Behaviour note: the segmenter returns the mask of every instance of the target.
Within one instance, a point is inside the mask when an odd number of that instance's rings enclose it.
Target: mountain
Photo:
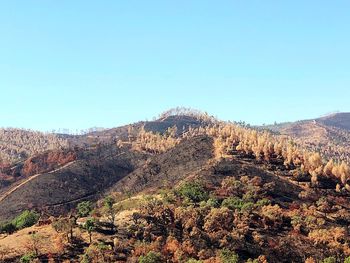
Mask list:
[[[329,126],[341,129],[350,131],[350,113],[336,113],[317,119],[317,121],[327,126]]]
[[[99,144],[108,144],[122,140],[128,139],[130,129],[136,135],[143,127],[147,131],[151,131],[155,133],[163,133],[169,128],[176,126],[179,134],[187,131],[189,127],[196,128],[211,121],[209,116],[207,120],[199,119],[195,116],[190,116],[182,115],[181,109],[177,109],[178,114],[174,115],[169,115],[163,114],[160,119],[152,121],[144,121],[120,127],[109,129],[97,129],[81,135],[58,134],[52,133],[44,133],[36,131],[22,129],[6,128],[0,129],[0,169],[11,165],[16,162],[20,163],[33,156],[49,151],[53,151],[66,149],[70,149],[76,147],[86,147],[95,146]]]
[[[290,136],[295,140],[295,142],[308,149],[319,152],[326,158],[329,159],[333,158],[338,161],[343,161],[350,162],[350,113],[336,113],[327,116],[310,120],[306,120],[289,123],[284,123],[263,127],[264,129],[268,129],[279,134]]]
[[[127,140],[129,135],[134,136],[143,128],[147,132],[159,133],[163,133],[167,131],[168,128],[177,127],[177,133],[178,135],[186,131],[190,128],[197,128],[201,126],[210,124],[213,120],[209,117],[199,117],[191,115],[183,115],[183,112],[179,111],[176,115],[171,115],[163,114],[159,119],[152,121],[142,121],[128,125],[111,129],[107,129],[100,131],[88,133],[80,136],[72,136],[67,140],[73,145],[86,145],[84,146],[100,143],[104,143],[114,141],[123,140]]]
[[[26,257],[32,260],[63,262],[335,262],[343,262],[350,254],[350,238],[348,226],[350,222],[350,168],[347,164],[328,161],[327,156],[337,159],[342,157],[336,152],[326,152],[327,145],[340,147],[346,143],[347,129],[334,126],[339,116],[329,125],[331,117],[283,124],[257,129],[238,124],[219,121],[205,114],[177,109],[164,114],[154,121],[136,123],[117,128],[95,131],[80,136],[66,136],[68,147],[45,150],[16,162],[2,167],[0,177],[0,250],[0,262],[23,262]],[[323,158],[316,152],[312,149],[322,149]],[[289,135],[294,138],[295,143],[291,143]],[[38,214],[40,218],[36,224]]]
[[[69,146],[69,142],[64,138],[62,138],[54,134],[45,133],[29,130],[9,128],[8,129],[0,128],[0,165],[6,163],[11,163],[17,161],[22,160],[31,156],[35,154],[49,150],[66,148]]]
[[[56,145],[56,149],[49,150],[44,147],[39,154],[33,155],[18,162],[13,165],[10,164],[2,167],[0,171],[0,208],[2,212],[0,216],[0,222],[14,217],[25,209],[35,209],[56,215],[62,212],[68,211],[80,201],[85,200],[95,200],[116,182],[136,169],[136,164],[146,160],[149,154],[138,152],[129,147],[117,148],[117,140],[128,141],[130,136],[134,138],[141,130],[157,134],[166,132],[169,128],[178,127],[177,136],[191,128],[197,128],[201,125],[206,125],[205,121],[201,121],[196,117],[176,115],[178,116],[164,116],[159,120],[147,122],[142,122],[107,130],[99,131],[77,136],[66,136],[64,140],[66,149],[61,149],[60,145]],[[190,154],[184,149],[178,149],[179,154]],[[53,135],[44,138],[60,138]],[[28,132],[19,130],[22,135]],[[40,133],[32,133],[36,135],[45,136]],[[29,136],[27,140],[35,140]]]

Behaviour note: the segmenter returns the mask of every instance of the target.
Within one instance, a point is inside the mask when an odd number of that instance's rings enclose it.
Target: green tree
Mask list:
[[[38,220],[40,216],[36,212],[26,210],[23,212],[12,221],[12,223],[17,229],[21,229],[32,226],[37,223]]]
[[[212,197],[208,199],[206,203],[209,207],[218,208],[220,207],[220,203],[218,199],[214,197]]]
[[[323,263],[336,263],[337,261],[335,257],[328,257],[324,259],[320,262]]]
[[[113,231],[115,226],[114,224],[117,211],[115,207],[114,208],[115,200],[110,196],[109,196],[104,199],[104,204],[103,208],[104,212],[107,216],[108,219],[111,226],[111,230]]]
[[[237,254],[234,252],[227,249],[223,249],[220,254],[220,258],[222,262],[223,263],[237,263],[239,262],[239,258]]]
[[[31,253],[28,253],[24,255],[20,258],[20,262],[23,263],[31,263],[36,257],[36,256],[33,252],[29,252]]]
[[[244,201],[241,199],[237,197],[229,197],[225,199],[224,199],[222,203],[222,207],[226,207],[232,210],[241,210],[244,204]]]
[[[90,201],[84,201],[80,203],[79,203],[77,207],[78,212],[78,216],[81,217],[85,217],[89,216],[92,210],[92,205]]]
[[[89,236],[89,241],[91,244],[92,240],[92,233],[95,229],[96,228],[95,221],[93,218],[89,218],[89,220],[88,218],[84,225],[84,229],[88,232]]]
[[[207,191],[204,189],[203,185],[198,182],[186,182],[177,189],[177,192],[181,197],[186,198],[193,202],[197,203],[199,202],[208,200],[209,196]]]
[[[145,256],[141,256],[139,259],[139,263],[160,263],[162,262],[161,257],[162,256],[158,253],[152,251],[150,252],[146,255]]]

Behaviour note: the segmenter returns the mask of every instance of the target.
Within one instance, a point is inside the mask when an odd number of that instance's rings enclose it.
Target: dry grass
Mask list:
[[[11,235],[0,235],[0,250],[10,252],[5,255],[3,259],[9,258],[13,258],[13,257],[22,255],[29,252],[28,244],[31,242],[31,237],[33,233],[35,233],[40,236],[43,240],[40,250],[41,253],[54,253],[59,252],[57,247],[55,246],[58,236],[54,229],[49,224],[44,226],[35,226],[24,229],[17,232]]]

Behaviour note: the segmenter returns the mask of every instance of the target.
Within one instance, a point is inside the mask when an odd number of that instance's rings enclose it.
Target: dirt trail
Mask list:
[[[92,197],[98,195],[97,191],[96,193],[91,193],[78,198],[77,198],[62,202],[51,204],[44,206],[45,208],[49,208],[58,207],[69,204],[77,203],[78,202],[87,200]]]
[[[0,194],[0,202],[1,202],[17,190],[29,182],[42,175],[55,173],[71,165],[76,162],[78,161],[76,160],[73,161],[68,163],[54,170],[48,172],[36,174],[29,177],[18,184],[15,185],[6,191],[2,194]],[[96,195],[98,193],[91,193],[87,195],[82,197],[65,202],[49,205],[46,207],[54,207],[63,205],[76,202],[82,200],[84,200],[89,197]],[[113,154],[101,157],[100,156],[100,160],[105,160],[112,157],[118,157],[123,155],[127,153],[125,152],[119,152],[119,153],[115,155]]]
[[[0,196],[0,202],[1,202],[10,195],[18,189],[32,180],[40,176],[41,175],[54,173],[63,169],[71,165],[76,162],[76,160],[71,162],[70,162],[56,169],[49,172],[36,174],[32,176],[31,176],[25,180],[21,182],[21,183],[10,189]]]

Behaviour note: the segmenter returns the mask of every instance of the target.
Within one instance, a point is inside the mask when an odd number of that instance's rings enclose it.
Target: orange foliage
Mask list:
[[[49,152],[33,157],[30,158],[25,161],[23,167],[21,171],[21,174],[25,176],[30,176],[34,174],[40,173],[54,169],[60,166],[68,163],[77,159],[77,156],[75,152],[71,151],[67,151],[59,150],[60,151],[55,151]]]

